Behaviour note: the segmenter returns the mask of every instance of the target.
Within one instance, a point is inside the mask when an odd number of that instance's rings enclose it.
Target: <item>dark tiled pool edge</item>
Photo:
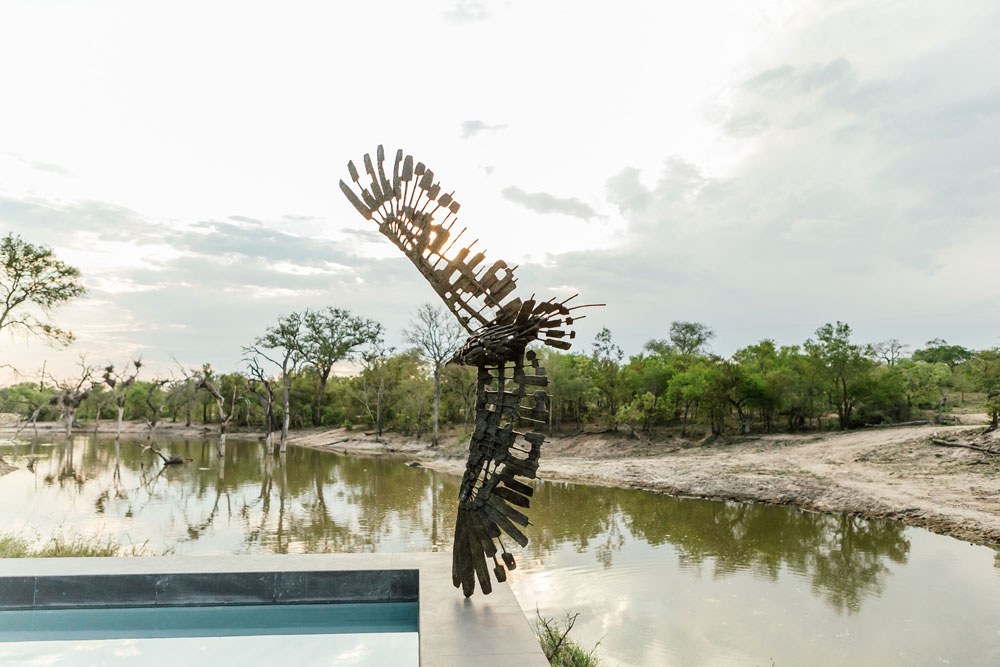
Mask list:
[[[480,667],[516,664],[528,667],[544,667],[548,664],[509,585],[497,585],[492,595],[465,599],[451,584],[449,553],[405,553],[399,554],[275,555],[261,556],[178,556],[121,558],[0,559],[0,610],[112,607],[189,606],[212,604],[298,604],[324,602],[418,602],[420,664],[441,667],[475,664]]]
[[[355,570],[343,571],[179,573],[108,575],[53,575],[30,577],[0,577],[0,610],[114,607],[134,607],[380,602],[418,602],[419,570],[394,570]]]

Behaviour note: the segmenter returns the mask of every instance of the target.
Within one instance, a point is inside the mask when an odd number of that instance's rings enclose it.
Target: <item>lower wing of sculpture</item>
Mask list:
[[[529,350],[514,360],[479,366],[475,428],[471,439],[469,458],[461,486],[453,552],[453,584],[462,589],[465,596],[472,596],[477,578],[483,594],[489,594],[492,589],[489,562],[493,564],[493,573],[498,583],[506,580],[506,569],[516,569],[516,560],[503,544],[503,533],[524,548],[529,540],[521,529],[530,524],[527,516],[515,507],[528,508],[534,489],[524,481],[535,478],[544,434],[516,428],[547,423],[548,414],[545,370],[540,366],[534,351]]]

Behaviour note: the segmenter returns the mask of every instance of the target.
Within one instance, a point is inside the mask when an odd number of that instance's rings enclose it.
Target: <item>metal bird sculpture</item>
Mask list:
[[[384,148],[379,145],[374,162],[367,153],[362,160],[368,186],[352,161],[347,166],[353,186],[341,179],[340,189],[362,216],[377,223],[380,232],[395,244],[412,262],[471,335],[449,362],[477,367],[476,423],[470,444],[468,461],[461,484],[453,550],[452,582],[468,597],[474,593],[477,579],[484,595],[492,591],[489,562],[498,583],[506,581],[506,569],[516,569],[515,557],[503,546],[502,533],[524,548],[529,540],[521,530],[531,522],[519,508],[528,509],[533,490],[526,481],[536,477],[544,435],[530,428],[547,423],[547,378],[534,351],[525,349],[534,340],[565,351],[576,333],[562,328],[573,324],[572,308],[565,305],[575,296],[563,301],[510,298],[516,286],[513,269],[501,259],[487,265],[484,252],[471,253],[476,240],[466,246],[458,243],[466,230],[454,231],[460,206],[451,192],[444,192],[429,168],[398,149],[390,171],[386,171]]]

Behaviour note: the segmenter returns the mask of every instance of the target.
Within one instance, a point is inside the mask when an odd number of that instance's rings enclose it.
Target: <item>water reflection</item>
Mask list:
[[[238,551],[311,552],[446,549],[455,511],[456,479],[426,470],[406,467],[393,460],[348,457],[294,447],[285,454],[268,457],[261,442],[230,440],[220,458],[210,440],[185,440],[156,443],[163,453],[192,459],[191,463],[167,466],[139,440],[112,442],[81,436],[71,442],[37,443],[31,499],[7,498],[40,532],[53,527],[48,517],[68,515],[69,523],[92,524],[95,517],[105,517],[108,529],[138,531],[158,549],[177,552],[226,550],[236,542]],[[567,542],[578,552],[591,552],[603,568],[613,568],[617,552],[636,541],[653,546],[672,544],[680,569],[709,564],[713,578],[745,571],[774,582],[784,567],[810,577],[813,591],[838,611],[857,612],[866,597],[882,592],[892,563],[905,564],[910,546],[901,523],[808,513],[770,506],[683,500],[654,494],[607,488],[550,483],[538,485],[532,508],[531,554],[541,560]]]
[[[961,614],[971,614],[962,631],[1000,626],[1000,614],[984,597],[1000,595],[1000,576],[985,582],[949,551],[962,543],[906,528],[901,523],[804,512],[788,508],[680,499],[644,492],[553,483],[536,484],[529,549],[512,581],[525,608],[561,613],[562,608],[585,612],[584,631],[595,640],[607,636],[600,650],[615,664],[698,664],[702,655],[724,656],[732,648],[733,664],[767,664],[777,653],[759,654],[747,648],[759,643],[763,652],[783,643],[788,632],[799,634],[794,646],[826,647],[831,661],[853,655],[832,650],[840,642],[853,642],[883,615],[904,616],[923,603],[931,615],[938,613],[938,596],[962,591]],[[48,534],[57,529],[112,536],[124,544],[146,544],[154,552],[187,553],[428,551],[449,549],[456,509],[457,477],[402,465],[398,459],[356,458],[292,447],[284,455],[267,455],[262,442],[229,439],[220,458],[214,440],[193,439],[157,442],[163,453],[192,459],[190,463],[167,466],[139,440],[109,441],[79,435],[72,443],[37,441],[16,446],[0,443],[0,455],[22,468],[0,479],[0,532]],[[934,568],[914,559],[913,535],[935,540]],[[903,580],[930,576],[949,583],[940,591]],[[927,589],[928,601],[892,602],[911,589]],[[790,649],[784,664],[827,662]],[[956,635],[940,640],[951,646],[973,645]],[[993,551],[987,552],[988,571],[993,576]],[[37,458],[32,470],[23,469],[32,456]],[[721,629],[706,636],[705,626]]]

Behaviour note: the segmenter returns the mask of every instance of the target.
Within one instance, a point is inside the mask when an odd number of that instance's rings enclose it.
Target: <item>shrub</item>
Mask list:
[[[535,632],[547,659],[552,667],[601,667],[601,661],[592,655],[597,645],[589,652],[586,651],[567,636],[572,629],[579,615],[567,613],[566,619],[561,623],[549,618],[545,618],[536,610],[537,620],[535,624]]]

